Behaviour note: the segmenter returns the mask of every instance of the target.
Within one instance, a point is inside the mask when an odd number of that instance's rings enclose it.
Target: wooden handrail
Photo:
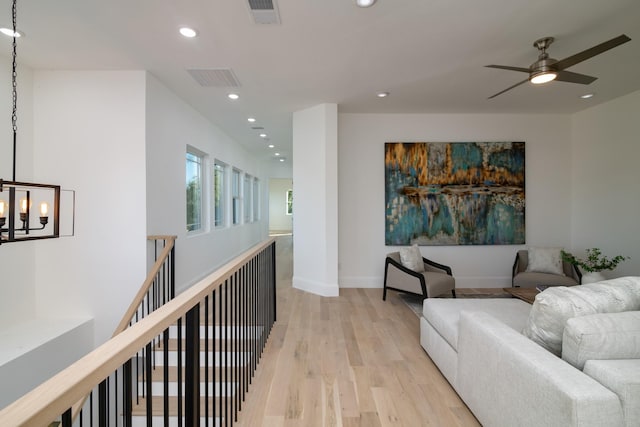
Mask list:
[[[0,411],[0,426],[45,426],[85,396],[91,392],[93,388],[128,360],[139,350],[182,317],[193,307],[232,276],[237,269],[276,240],[272,238],[255,246],[232,260],[138,322],[117,335],[67,368]]]
[[[112,336],[115,336],[126,329],[129,325],[129,323],[135,314],[138,308],[152,284],[156,276],[175,244],[176,236],[149,236],[147,240],[164,240],[167,242],[165,246],[152,267],[141,287],[135,296],[132,301],[115,330]]]

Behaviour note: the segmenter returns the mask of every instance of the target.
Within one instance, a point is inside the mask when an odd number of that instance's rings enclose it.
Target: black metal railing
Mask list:
[[[62,426],[171,426],[230,426],[236,421],[276,317],[275,241],[271,239],[244,254],[165,304],[159,307],[72,366],[0,412],[0,424],[15,422],[15,412],[33,399],[31,414],[23,415],[28,425],[47,425],[53,419]],[[76,418],[72,406],[82,395],[91,392]],[[59,395],[48,397],[44,390],[59,389]],[[60,385],[67,378],[75,378],[74,384]]]

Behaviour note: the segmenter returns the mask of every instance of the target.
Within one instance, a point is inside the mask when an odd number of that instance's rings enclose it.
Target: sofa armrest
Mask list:
[[[627,427],[636,426],[640,419],[640,359],[614,359],[612,360],[590,360],[586,362],[584,372],[617,394],[622,404],[623,411]]]
[[[458,371],[456,389],[462,398],[483,425],[492,426],[582,426],[623,425],[623,418],[621,405],[617,396],[599,383],[550,353],[521,334],[487,313],[479,312],[461,312],[458,339]]]

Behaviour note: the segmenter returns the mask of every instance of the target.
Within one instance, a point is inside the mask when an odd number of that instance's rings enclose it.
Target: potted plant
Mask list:
[[[561,253],[563,260],[581,269],[587,273],[582,276],[582,283],[591,283],[606,279],[600,272],[604,270],[612,270],[616,268],[619,263],[630,258],[626,256],[620,255],[609,258],[601,253],[600,248],[591,248],[586,250],[587,255],[585,259],[578,258],[571,254],[562,250]]]

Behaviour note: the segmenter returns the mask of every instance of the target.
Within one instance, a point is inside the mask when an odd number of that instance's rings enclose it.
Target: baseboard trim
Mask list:
[[[339,297],[339,288],[337,284],[328,284],[320,282],[302,278],[294,276],[292,280],[292,287],[307,292],[326,297]]]
[[[370,277],[344,276],[339,278],[339,286],[342,288],[383,288],[383,277],[370,276]]]

